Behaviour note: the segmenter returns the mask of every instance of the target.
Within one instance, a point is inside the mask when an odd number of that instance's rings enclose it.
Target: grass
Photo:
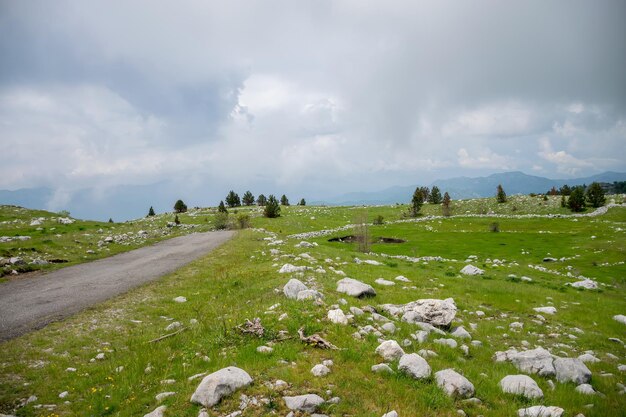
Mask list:
[[[287,394],[317,393],[326,399],[338,395],[340,403],[326,405],[319,411],[334,416],[353,415],[374,417],[394,409],[402,416],[456,416],[459,408],[471,416],[497,417],[516,414],[516,409],[536,404],[565,407],[567,415],[604,416],[625,415],[626,399],[615,386],[625,378],[616,366],[626,360],[626,348],[607,339],[624,336],[624,326],[610,317],[625,313],[626,208],[612,208],[605,216],[582,218],[498,218],[500,233],[488,230],[493,218],[469,217],[438,218],[419,222],[392,223],[402,219],[406,206],[367,207],[368,219],[382,214],[386,224],[369,227],[372,237],[402,237],[404,244],[372,244],[372,254],[356,253],[354,244],[327,241],[348,231],[307,239],[319,245],[313,248],[295,248],[299,240],[286,237],[291,234],[349,225],[363,208],[286,207],[278,219],[262,219],[257,208],[249,209],[255,229],[245,230],[211,254],[161,279],[43,329],[0,345],[0,411],[22,416],[141,416],[158,407],[155,395],[169,390],[177,393],[161,402],[169,407],[165,416],[197,416],[200,408],[188,401],[200,380],[187,381],[190,376],[232,365],[244,368],[255,380],[254,384],[217,405],[210,415],[225,415],[239,408],[239,394],[268,399],[266,404],[245,409],[244,416],[285,415],[287,411],[280,395],[264,384],[281,378],[290,384]],[[369,315],[358,317],[348,326],[333,325],[326,320],[326,312],[343,297],[348,303],[340,308],[407,302],[422,298],[455,298],[459,311],[454,324],[463,324],[483,347],[470,347],[470,355],[429,341],[404,348],[408,353],[430,348],[439,356],[427,359],[434,372],[452,367],[472,381],[482,405],[469,405],[444,395],[433,380],[414,381],[401,374],[377,375],[369,367],[382,361],[374,352],[378,342],[372,335],[360,341],[352,337],[358,326],[370,324]],[[561,356],[575,357],[590,349],[603,361],[587,365],[593,373],[592,386],[606,396],[577,395],[572,384],[559,384],[553,392],[544,378],[532,376],[544,392],[544,401],[530,401],[502,394],[497,384],[504,375],[521,373],[508,363],[493,363],[493,352],[525,344],[544,347]],[[455,215],[489,212],[504,214],[566,214],[555,197],[544,203],[540,198],[514,197],[501,206],[490,199],[455,202]],[[325,305],[287,300],[279,290],[291,276],[276,272],[285,263],[323,267],[327,273],[307,272],[300,280],[312,279],[325,298]],[[345,297],[335,291],[339,276],[331,272],[330,266],[375,287],[379,295],[366,301]],[[299,343],[296,331],[303,326],[307,334],[318,332],[342,350],[322,352]],[[261,339],[242,335],[235,326],[259,316],[268,333]],[[577,290],[565,285],[576,280],[566,274],[589,276],[601,284],[598,291]],[[483,277],[463,277],[459,273],[469,255],[476,255],[475,265],[486,270]],[[534,323],[533,307],[553,305],[559,310],[542,325]],[[156,344],[149,341],[166,333],[165,327],[175,319],[188,329]],[[308,370],[325,359],[334,360],[331,374],[322,378],[313,377]],[[381,255],[442,256],[446,261],[413,262]],[[412,282],[383,288],[373,282],[380,277],[390,280],[401,274]],[[415,327],[398,321],[394,340],[410,339]],[[258,354],[255,347],[274,342],[274,353]],[[355,258],[380,260],[381,266],[354,263]],[[513,320],[525,323],[522,331],[511,331],[508,326]],[[268,246],[268,233],[272,233],[285,244]],[[278,331],[287,331],[292,338],[275,342]],[[424,215],[438,214],[436,206],[424,205]],[[33,394],[38,399],[24,407],[18,404]],[[566,259],[552,263],[541,262],[547,256]],[[189,302],[178,304],[171,300],[182,294]],[[298,256],[305,252],[317,259],[314,263]],[[90,361],[101,351],[106,359]],[[65,400],[57,397],[63,390],[69,393]],[[617,361],[606,357],[607,352],[619,356]],[[521,276],[532,277],[532,283],[519,280]],[[477,309],[486,312],[483,318],[474,314]],[[528,265],[547,267],[546,273]],[[280,255],[271,255],[270,249],[280,249]],[[192,218],[201,223],[205,213]],[[64,245],[71,252],[71,238]],[[525,207],[524,200],[537,205]],[[50,411],[42,405],[56,405]],[[279,322],[282,312],[289,316]]]

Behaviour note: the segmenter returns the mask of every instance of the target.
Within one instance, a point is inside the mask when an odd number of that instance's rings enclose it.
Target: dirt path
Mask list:
[[[14,280],[0,284],[0,341],[4,341],[43,327],[49,323],[69,316],[97,303],[101,302],[173,271],[212,250],[233,236],[233,232],[223,231],[219,232],[198,233],[166,240],[153,245],[92,262],[68,267],[45,274]]]

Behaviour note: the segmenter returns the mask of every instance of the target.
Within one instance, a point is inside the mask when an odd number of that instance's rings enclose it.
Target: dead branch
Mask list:
[[[298,330],[299,337],[300,335],[300,340],[306,344],[310,345],[317,348],[323,349],[338,350],[336,346],[331,343],[327,341],[317,334],[314,334],[310,336],[305,336],[303,332],[303,327]]]

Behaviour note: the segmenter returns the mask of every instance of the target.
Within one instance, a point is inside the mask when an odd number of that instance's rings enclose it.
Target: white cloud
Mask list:
[[[533,116],[531,109],[519,103],[495,103],[469,110],[463,111],[454,116],[452,120],[444,124],[442,128],[442,134],[447,137],[462,136],[509,136],[526,134],[531,129]]]
[[[593,168],[594,166],[591,162],[577,158],[563,150],[557,151],[554,150],[550,141],[548,138],[543,138],[539,140],[540,150],[537,154],[543,159],[556,165],[558,172],[570,175],[576,175],[580,173],[583,168]]]
[[[482,169],[486,168],[502,170],[508,170],[516,168],[510,159],[511,158],[501,155],[499,155],[489,149],[482,149],[472,155],[464,147],[457,150],[457,159],[460,166],[473,169]]]

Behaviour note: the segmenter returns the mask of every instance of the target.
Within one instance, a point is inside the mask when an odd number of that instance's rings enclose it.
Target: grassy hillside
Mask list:
[[[561,406],[568,416],[624,416],[626,398],[618,384],[626,384],[626,374],[617,368],[626,362],[626,345],[608,338],[624,338],[626,326],[612,319],[615,314],[626,314],[626,208],[617,207],[598,217],[533,217],[525,214],[568,214],[554,197],[545,203],[541,198],[516,197],[501,205],[490,199],[454,202],[453,218],[427,217],[440,213],[440,208],[426,204],[420,222],[404,218],[407,206],[361,207],[287,207],[278,219],[262,219],[257,208],[249,209],[255,229],[248,229],[210,255],[170,275],[40,331],[0,345],[0,411],[21,416],[142,416],[160,405],[167,405],[165,416],[198,416],[201,408],[188,401],[201,379],[187,378],[233,365],[248,371],[255,383],[231,396],[209,411],[210,416],[225,416],[241,408],[243,393],[249,401],[242,416],[286,415],[288,411],[281,396],[315,393],[327,400],[339,396],[340,402],[324,404],[318,412],[333,416],[378,416],[395,409],[400,416],[457,416],[460,409],[470,416],[515,416],[519,408],[537,404]],[[352,335],[366,325],[382,326],[370,313],[354,317],[348,325],[332,324],[327,317],[329,309],[372,306],[389,319],[393,319],[377,306],[387,303],[403,303],[426,298],[444,299],[452,297],[459,308],[452,326],[462,325],[481,346],[457,338],[458,345],[468,345],[468,352],[435,343],[436,334],[419,344],[412,336],[420,328],[394,319],[398,331],[383,338],[409,342],[403,349],[409,354],[427,348],[438,355],[426,358],[434,372],[451,367],[474,383],[479,405],[446,396],[431,377],[419,382],[397,371],[397,361],[391,363],[393,375],[374,374],[370,366],[384,362],[374,351],[380,342],[374,334],[357,339]],[[497,383],[507,374],[523,374],[509,362],[493,362],[493,353],[514,347],[520,350],[541,346],[562,357],[576,357],[589,350],[601,361],[587,364],[593,375],[591,385],[603,395],[589,396],[575,392],[575,384],[556,382],[551,390],[548,378],[531,375],[545,394],[541,401],[503,394]],[[357,253],[355,243],[329,242],[331,238],[353,234],[351,229],[312,234],[305,240],[291,235],[345,227],[364,214],[371,220],[381,215],[386,223],[368,228],[375,241],[382,237],[402,239],[405,243],[373,243],[370,254]],[[377,297],[361,300],[336,292],[336,282],[343,277],[336,270],[375,287]],[[292,276],[325,294],[322,303],[287,299],[281,289]],[[340,350],[320,350],[301,343],[296,333],[302,327],[307,335],[317,332]],[[258,316],[267,332],[260,338],[242,334],[235,326]],[[583,276],[598,281],[598,290],[579,290],[568,285]],[[309,370],[324,359],[332,359],[331,374],[315,378]],[[149,341],[172,332],[165,328],[176,320],[186,330],[156,343]],[[469,263],[485,270],[482,276],[464,276],[458,272]],[[280,274],[279,269],[285,264],[312,267],[305,272]],[[557,313],[539,318],[533,307],[555,306]],[[282,393],[270,386],[278,379],[290,384]],[[257,353],[257,346],[273,346],[273,353]],[[159,402],[155,396],[163,391],[176,393]],[[376,284],[377,278],[395,282],[392,287]],[[176,296],[185,296],[187,303],[173,302]],[[312,247],[295,246],[302,240],[312,243]],[[376,265],[359,262],[355,258],[380,262]],[[192,218],[201,224],[205,213]],[[509,326],[515,322],[524,323],[521,329]],[[411,282],[394,280],[402,274]],[[500,232],[491,232],[496,221]],[[146,227],[140,221],[132,227]],[[32,395],[38,398],[24,405]]]

